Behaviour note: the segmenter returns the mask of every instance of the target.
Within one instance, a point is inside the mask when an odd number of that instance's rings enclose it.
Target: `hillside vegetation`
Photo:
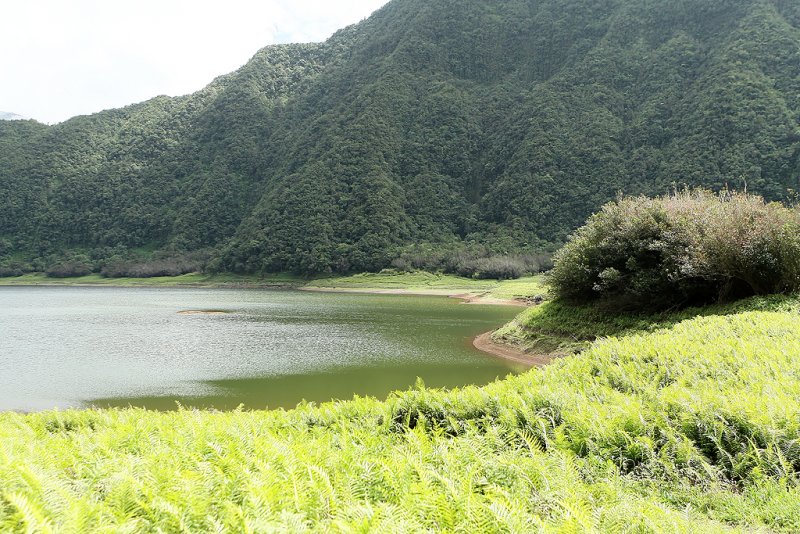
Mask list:
[[[298,408],[292,411],[211,413],[183,410],[163,414],[134,409],[0,414],[0,530],[45,532],[126,531],[377,531],[381,532],[436,531],[515,532],[547,531],[658,532],[793,531],[800,529],[800,424],[800,301],[793,296],[745,301],[729,309],[643,334],[641,329],[598,341],[580,356],[561,359],[551,366],[485,386],[445,392],[418,387],[383,401],[364,399]]]
[[[0,122],[0,275],[30,270],[83,274],[103,270],[111,275],[178,274],[201,268],[248,273],[286,271],[301,273],[377,270],[403,255],[413,242],[454,250],[482,246],[487,255],[551,250],[590,214],[618,193],[659,195],[676,183],[720,189],[726,185],[759,193],[771,201],[792,198],[800,168],[800,6],[790,0],[501,0],[393,0],[364,22],[338,32],[323,44],[267,46],[241,69],[184,98],[165,97],[48,126],[29,121]]]

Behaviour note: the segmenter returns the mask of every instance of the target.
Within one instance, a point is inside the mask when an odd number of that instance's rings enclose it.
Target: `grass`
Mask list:
[[[428,292],[484,294],[488,297],[501,299],[528,298],[546,293],[542,275],[530,276],[514,280],[481,280],[421,271],[415,272],[394,272],[366,273],[343,277],[335,277],[313,280],[306,287],[334,289],[361,290],[365,291],[378,289]]]
[[[451,275],[416,271],[414,272],[396,272],[364,273],[348,276],[341,276],[319,279],[312,282],[313,286],[326,288],[373,289],[402,289],[489,290],[498,285],[496,280],[478,280]]]
[[[650,332],[669,327],[689,318],[699,316],[735,314],[743,310],[780,310],[790,312],[800,311],[797,298],[788,296],[774,295],[775,296],[755,297],[740,301],[697,308],[689,308],[676,312],[672,311],[655,313],[610,313],[601,305],[594,304],[578,305],[567,304],[560,300],[548,301],[539,306],[529,308],[492,335],[495,340],[519,347],[530,352],[571,354],[585,350],[597,339],[612,336],[623,336],[631,333]]]
[[[490,291],[490,295],[495,298],[508,299],[520,298],[524,299],[537,297],[544,298],[546,297],[548,290],[545,284],[543,275],[538,275],[534,276],[526,277],[514,280],[505,280],[498,283],[498,286]]]
[[[515,280],[481,280],[426,272],[396,273],[367,273],[348,276],[327,276],[311,279],[287,273],[263,275],[209,274],[193,273],[184,275],[147,278],[106,278],[96,274],[81,277],[63,278],[48,277],[43,273],[33,273],[15,277],[0,278],[0,286],[63,285],[104,285],[118,287],[236,287],[253,288],[278,287],[297,287],[362,291],[391,290],[440,294],[466,293],[500,299],[529,298],[546,294],[542,275],[527,277]]]
[[[48,277],[43,273],[31,273],[15,277],[0,278],[0,286],[31,285],[81,285],[127,287],[258,287],[295,286],[304,284],[307,280],[303,278],[289,274],[280,274],[260,276],[252,275],[220,274],[209,274],[193,273],[177,276],[171,276],[144,278],[107,278],[97,274],[79,277],[63,278]]]
[[[443,392],[419,386],[382,402],[363,398],[284,411],[258,412],[151,412],[133,409],[0,414],[0,531],[243,532],[298,531],[363,532],[445,531],[450,532],[790,532],[800,530],[800,317],[797,297],[751,300],[697,317],[676,317],[637,333],[632,320],[623,321],[625,335],[600,339],[578,356],[563,358],[550,366],[484,386]],[[555,313],[556,307],[545,306],[538,313]]]

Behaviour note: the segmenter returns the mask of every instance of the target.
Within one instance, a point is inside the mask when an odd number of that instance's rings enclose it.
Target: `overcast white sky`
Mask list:
[[[242,65],[260,48],[276,43],[322,41],[338,29],[361,20],[383,5],[387,0],[152,0],[1,0],[0,5],[0,111],[12,112],[48,123],[60,122],[70,117],[134,103],[162,94],[174,96],[197,91],[217,76],[232,71]]]

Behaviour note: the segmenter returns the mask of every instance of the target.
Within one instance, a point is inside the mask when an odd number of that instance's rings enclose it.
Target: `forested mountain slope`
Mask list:
[[[80,253],[98,265],[133,253],[205,251],[216,269],[249,272],[290,270],[302,272],[383,268],[408,243],[484,242],[500,251],[536,249],[559,243],[594,210],[619,192],[661,194],[675,185],[746,188],[774,200],[793,198],[800,171],[800,3],[788,0],[394,0],[363,22],[338,32],[325,43],[266,47],[237,72],[219,78],[197,94],[176,98],[164,97],[48,127],[28,121],[0,122],[0,258],[41,266]]]

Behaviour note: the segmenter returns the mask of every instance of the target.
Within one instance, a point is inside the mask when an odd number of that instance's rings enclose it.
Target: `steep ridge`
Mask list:
[[[794,198],[800,167],[800,6],[787,0],[600,0],[505,0],[489,3],[476,0],[394,0],[363,22],[340,31],[323,44],[266,47],[238,71],[218,79],[197,94],[176,98],[163,98],[46,127],[29,122],[0,122],[0,201],[0,256],[41,266],[76,253],[88,255],[97,264],[138,251],[205,251],[215,269],[250,272],[292,270],[298,272],[379,269],[410,243],[482,242],[500,251],[541,249],[558,243],[590,213],[618,193],[662,193],[677,185],[746,188],[772,199]]]

